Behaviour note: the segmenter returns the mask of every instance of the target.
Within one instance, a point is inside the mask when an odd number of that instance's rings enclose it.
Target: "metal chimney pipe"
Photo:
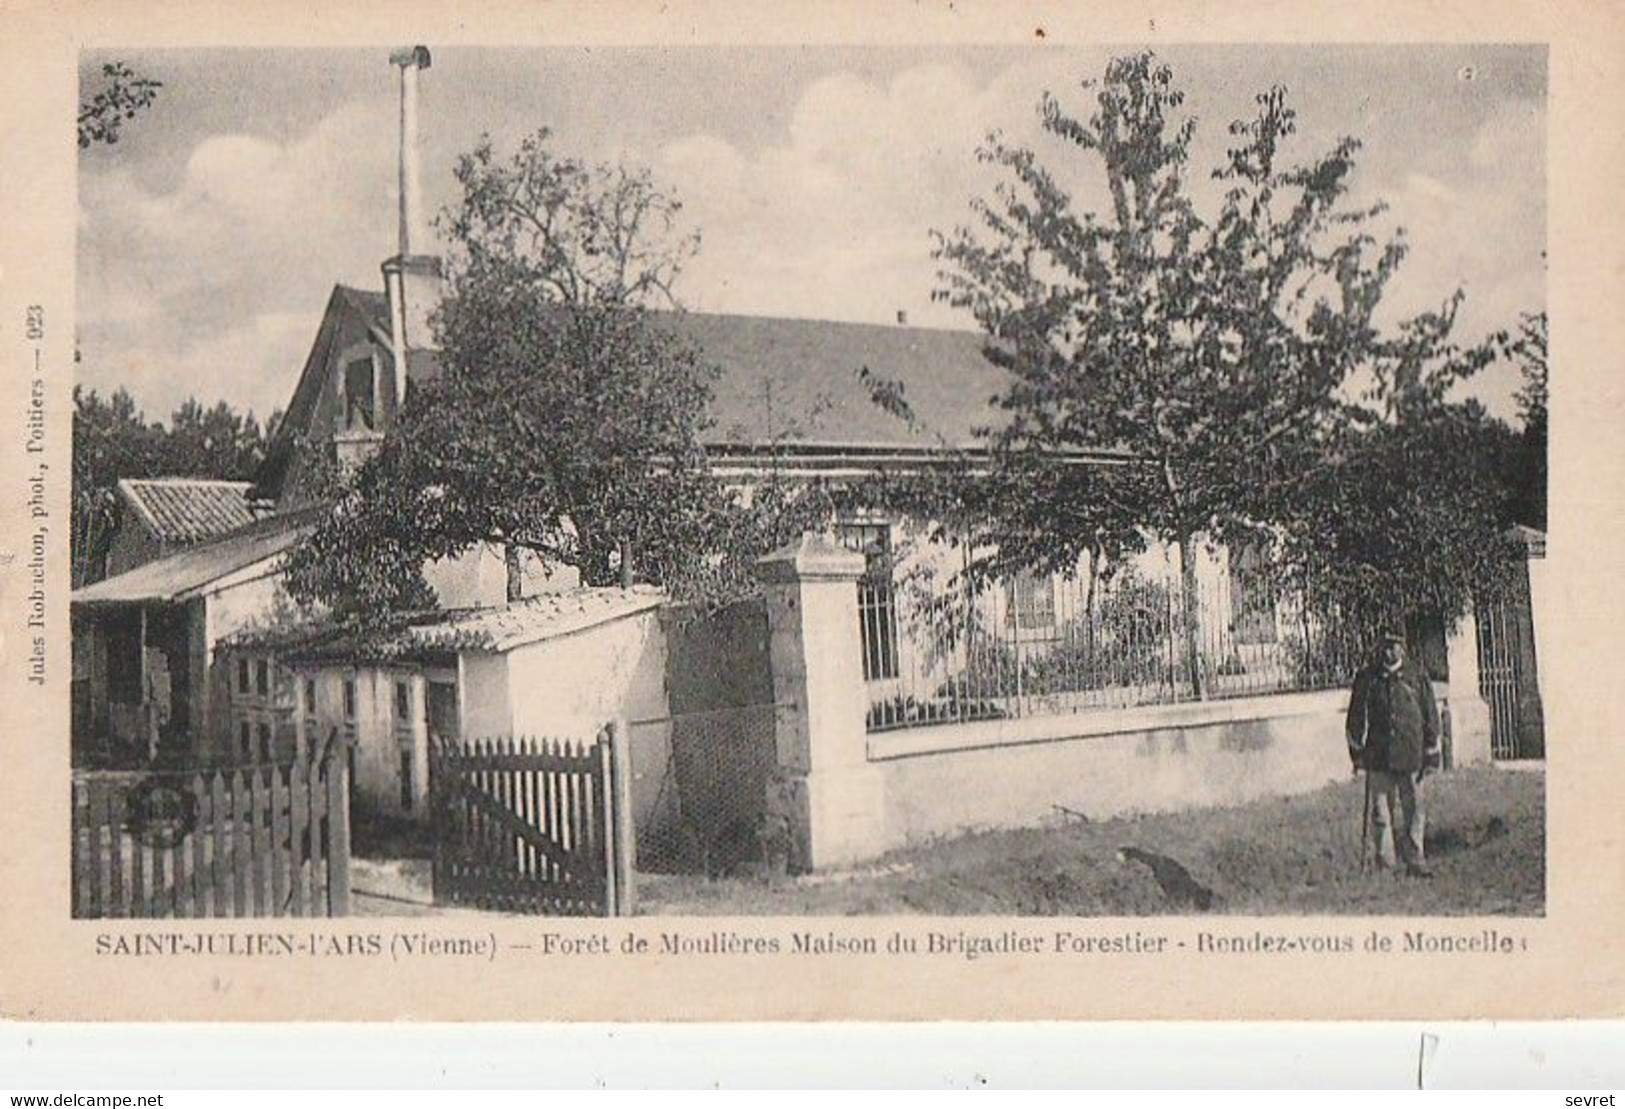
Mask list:
[[[420,176],[420,158],[418,136],[418,72],[431,66],[431,54],[425,46],[420,45],[392,52],[390,61],[400,69],[399,88],[400,118],[398,164],[398,254],[406,258],[427,246],[429,239],[423,212]]]

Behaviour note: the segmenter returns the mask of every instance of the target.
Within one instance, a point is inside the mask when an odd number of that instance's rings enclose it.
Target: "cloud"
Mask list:
[[[749,107],[722,114],[712,130],[675,129],[626,152],[682,198],[703,245],[678,286],[685,303],[704,310],[887,322],[901,309],[916,323],[965,326],[964,316],[930,300],[936,281],[930,233],[968,222],[970,198],[986,194],[999,174],[974,156],[990,127],[1040,151],[1084,209],[1101,204],[1098,170],[1040,129],[1036,106],[1042,91],[1055,90],[1086,115],[1088,97],[1075,89],[1080,73],[1099,73],[1092,52],[1036,52],[996,71],[955,60],[916,65],[879,78],[870,71],[830,71],[807,83],[786,111],[739,126]],[[80,303],[86,383],[127,382],[151,411],[163,412],[192,392],[265,409],[286,403],[333,282],[379,287],[378,264],[392,248],[394,106],[390,97],[357,94],[296,135],[230,132],[199,136],[167,185],[105,160],[81,175]],[[1354,127],[1369,142],[1360,195],[1390,201],[1389,226],[1406,226],[1413,248],[1391,291],[1395,315],[1435,307],[1460,284],[1469,292],[1461,330],[1474,338],[1544,300],[1544,113],[1538,102],[1510,97],[1477,116],[1476,128],[1450,117],[1430,129],[1322,110],[1303,121],[1330,134]],[[1192,84],[1189,108],[1202,119],[1191,182],[1200,199],[1217,189],[1205,173],[1228,142],[1221,122],[1249,104],[1217,78]],[[461,118],[453,108],[425,134],[445,141],[428,184],[432,202],[450,187],[448,150],[466,148],[479,130],[519,130],[518,114]],[[594,160],[612,158],[623,135],[589,103],[580,110],[572,151]],[[1323,135],[1304,131],[1304,148],[1319,148]]]
[[[335,281],[377,285],[377,266],[392,242],[393,180],[388,106],[359,102],[341,107],[305,133],[282,142],[254,134],[206,136],[192,149],[173,189],[150,188],[129,168],[109,167],[82,176],[80,206],[81,376],[87,386],[125,383],[152,415],[165,414],[189,394],[211,402],[220,395],[262,411],[287,402],[329,289]]]
[[[712,134],[686,135],[663,146],[655,158],[657,174],[673,185],[704,234],[704,247],[680,287],[688,303],[711,310],[886,321],[904,309],[915,322],[964,325],[965,320],[929,299],[935,284],[931,232],[964,222],[971,197],[984,192],[992,177],[974,157],[992,120],[1031,121],[1022,138],[1037,137],[1035,105],[1051,74],[1046,66],[1024,67],[981,86],[959,67],[933,64],[904,70],[885,83],[839,72],[811,82],[792,111],[781,140],[747,152]]]

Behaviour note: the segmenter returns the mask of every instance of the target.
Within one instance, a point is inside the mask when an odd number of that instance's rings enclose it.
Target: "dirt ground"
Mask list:
[[[1429,819],[1427,842],[1434,878],[1426,880],[1360,870],[1359,825],[1363,785],[1354,779],[1309,794],[1241,806],[964,836],[894,854],[865,870],[841,876],[794,879],[771,885],[759,880],[640,876],[639,913],[659,915],[843,915],[862,914],[1131,916],[1212,912],[1246,915],[1305,914],[1418,915],[1539,915],[1544,911],[1545,795],[1543,771],[1472,768],[1435,776],[1426,782]],[[1124,847],[1175,861],[1191,881],[1173,875],[1164,886],[1147,863],[1119,857]]]
[[[1231,807],[1061,825],[1039,829],[970,834],[895,853],[860,871],[777,880],[638,875],[639,915],[1011,915],[1138,916],[1164,914],[1541,915],[1545,906],[1545,776],[1540,766],[1520,770],[1476,768],[1436,775],[1427,781],[1429,881],[1360,869],[1359,826],[1363,784],[1353,779],[1304,795]],[[359,916],[413,916],[444,912],[432,904],[426,860],[361,859],[353,864],[354,909]]]

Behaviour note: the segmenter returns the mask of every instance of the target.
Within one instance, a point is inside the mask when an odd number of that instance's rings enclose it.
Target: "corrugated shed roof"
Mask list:
[[[255,511],[249,496],[251,482],[167,477],[148,479],[121,479],[118,483],[119,494],[158,540],[174,543],[195,543],[231,532],[250,524],[265,513]]]
[[[588,587],[534,597],[497,607],[449,612],[439,621],[417,625],[408,630],[412,643],[421,648],[442,650],[473,649],[497,652],[566,635],[659,607],[666,599],[664,592],[648,586],[635,586],[631,589]]]
[[[299,512],[259,521],[243,530],[187,549],[74,591],[70,599],[73,605],[94,605],[185,600],[202,592],[207,586],[232,573],[286,551],[307,534],[314,521],[314,513]]]

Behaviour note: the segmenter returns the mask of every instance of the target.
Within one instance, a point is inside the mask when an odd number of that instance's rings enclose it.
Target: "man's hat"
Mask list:
[[[1392,642],[1404,645],[1405,641],[1405,637],[1401,634],[1390,629],[1381,633],[1378,639],[1379,644],[1384,644]]]

